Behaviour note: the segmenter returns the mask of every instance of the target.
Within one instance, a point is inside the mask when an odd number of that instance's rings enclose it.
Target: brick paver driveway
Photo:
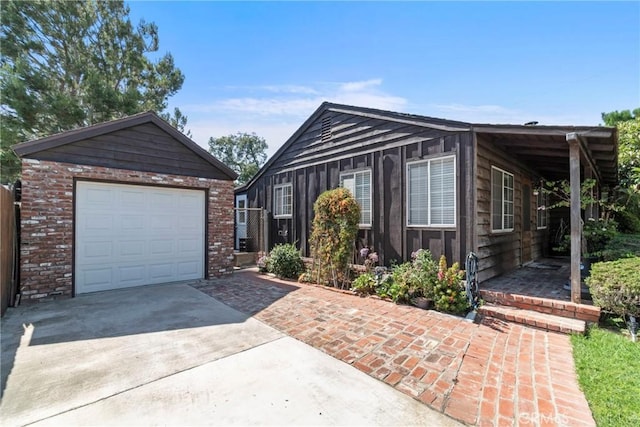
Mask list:
[[[585,398],[577,384],[570,342],[567,336],[495,321],[478,325],[457,317],[370,298],[364,298],[318,286],[293,283],[265,277],[251,271],[244,271],[221,279],[199,282],[193,286],[223,302],[339,359],[454,418],[470,425],[578,425],[591,426],[595,425]]]

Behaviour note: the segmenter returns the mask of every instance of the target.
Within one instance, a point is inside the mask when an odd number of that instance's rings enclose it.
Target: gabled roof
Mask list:
[[[296,131],[247,183],[235,189],[236,193],[242,192],[249,188],[268,169],[307,129],[313,123],[326,111],[351,114],[364,117],[373,118],[441,130],[454,132],[465,131],[469,131],[471,126],[469,123],[396,112],[334,103],[327,102],[323,102],[315,111]]]
[[[147,123],[152,123],[206,162],[219,170],[232,181],[238,177],[236,173],[205,150],[196,143],[162,119],[155,113],[150,111],[103,123],[64,132],[39,139],[17,144],[12,147],[19,157],[29,157],[40,152],[96,137]]]
[[[478,134],[490,135],[492,139],[512,154],[524,153],[531,158],[531,149],[536,149],[536,141],[547,138],[549,145],[539,142],[544,146],[537,150],[543,165],[548,164],[543,155],[552,151],[557,156],[568,155],[568,145],[565,139],[567,133],[577,133],[583,137],[586,149],[593,157],[594,164],[600,169],[603,179],[608,183],[614,183],[617,179],[617,128],[598,126],[541,126],[493,124],[478,124],[362,107],[324,102],[315,111],[263,166],[251,180],[244,185],[235,189],[235,193],[242,193],[252,186],[269,168],[324,112],[329,111],[351,114],[364,117],[373,118],[451,132],[474,132]],[[525,150],[510,146],[509,142],[518,139],[527,139],[530,143],[524,145]],[[547,168],[550,174],[549,179],[557,179],[558,168],[554,169]]]

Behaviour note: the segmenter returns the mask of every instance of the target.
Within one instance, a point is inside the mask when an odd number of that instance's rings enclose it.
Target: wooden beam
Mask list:
[[[581,250],[581,227],[580,192],[581,187],[580,178],[580,144],[577,134],[573,133],[567,133],[566,138],[569,145],[570,162],[570,219],[571,241],[571,301],[577,304],[581,304],[581,276],[580,272]]]

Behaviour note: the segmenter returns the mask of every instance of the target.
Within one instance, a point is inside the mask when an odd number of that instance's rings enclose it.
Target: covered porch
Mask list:
[[[549,255],[551,246],[551,237],[555,231],[554,226],[561,221],[569,225],[568,232],[571,238],[571,247],[568,265],[564,265],[560,270],[568,269],[571,290],[569,300],[576,305],[584,302],[581,293],[581,275],[580,270],[583,242],[582,229],[583,221],[592,218],[598,218],[600,213],[597,205],[583,206],[581,199],[581,184],[589,178],[596,181],[593,197],[598,199],[617,184],[617,129],[612,127],[539,126],[534,125],[474,125],[474,130],[477,135],[487,140],[516,160],[520,166],[536,178],[537,188],[541,188],[545,181],[558,181],[565,180],[570,183],[570,205],[568,209],[559,209],[552,213],[546,238],[544,256]],[[537,287],[540,293],[557,298],[565,296],[561,292],[550,294],[551,289],[541,285]],[[532,279],[539,283],[546,274],[540,274],[542,269],[535,269]],[[532,292],[534,288],[523,287],[519,288],[511,282],[512,290]],[[499,277],[491,280],[495,287],[504,278]]]
[[[588,294],[582,293],[580,303],[572,303],[571,290],[567,285],[570,281],[571,263],[568,257],[544,258],[526,265],[521,268],[480,283],[480,294],[485,303],[478,312],[484,316],[523,324],[547,330],[570,333],[584,333],[587,323],[596,323],[600,316],[600,308],[593,306]]]

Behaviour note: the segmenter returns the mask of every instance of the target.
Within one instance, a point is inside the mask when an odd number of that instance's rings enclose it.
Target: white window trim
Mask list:
[[[342,180],[343,176],[354,175],[355,180],[355,174],[366,172],[368,172],[369,176],[369,190],[370,212],[370,223],[358,223],[359,228],[368,228],[372,227],[374,209],[373,208],[373,193],[372,189],[373,185],[372,175],[372,171],[369,167],[364,169],[357,169],[346,171],[341,172],[339,176],[340,185],[342,186]],[[353,194],[355,199],[356,194]]]
[[[237,217],[236,221],[238,225],[246,225],[247,223],[247,201],[248,203],[246,196],[242,196],[238,197],[236,202],[236,206],[237,212],[236,210]],[[241,202],[244,202],[244,208],[241,208],[240,205]],[[243,220],[242,222],[240,218],[244,215],[244,222]]]
[[[273,208],[274,214],[273,218],[292,218],[293,210],[293,191],[291,182],[283,184],[274,185],[273,190]],[[287,214],[281,214],[277,215],[276,212],[277,201],[276,194],[277,190],[281,188],[286,188],[284,187],[288,187],[292,190],[290,191],[291,197],[291,213]]]
[[[543,230],[548,228],[548,224],[549,220],[548,216],[548,212],[546,208],[548,204],[548,196],[543,193],[541,189],[536,190],[539,192],[536,196],[536,230]],[[539,220],[542,214],[545,216],[545,226],[539,226]],[[541,205],[538,204],[538,196],[542,196],[542,202],[545,209],[541,209]]]
[[[490,183],[491,189],[490,194],[491,204],[490,219],[491,231],[496,234],[501,233],[506,233],[513,232],[515,228],[504,228],[505,217],[504,208],[504,188],[505,190],[504,181],[504,174],[511,176],[513,180],[513,185],[512,190],[514,194],[512,202],[514,208],[513,211],[513,215],[514,227],[515,225],[515,178],[514,174],[507,171],[496,166],[491,165],[491,178]],[[497,229],[493,229],[493,205],[494,201],[493,194],[493,171],[494,169],[502,173],[502,182],[501,187],[502,191],[501,202],[502,207],[501,222],[503,228]]]
[[[409,228],[436,228],[440,229],[445,228],[457,228],[457,196],[458,190],[457,185],[458,173],[458,169],[456,161],[456,155],[439,155],[430,156],[420,160],[412,161],[406,163],[405,187],[406,199],[405,208],[406,206],[406,226]],[[454,196],[453,200],[454,218],[453,224],[430,224],[431,220],[431,196],[430,192],[427,192],[427,216],[429,224],[410,224],[410,197],[409,174],[410,166],[418,164],[427,163],[428,167],[427,175],[430,180],[431,168],[431,161],[436,160],[445,160],[453,157],[454,161]]]

